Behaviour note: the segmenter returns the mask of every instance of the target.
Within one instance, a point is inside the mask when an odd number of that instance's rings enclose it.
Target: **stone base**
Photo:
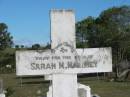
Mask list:
[[[92,97],[91,92],[91,88],[88,86],[78,83],[78,97]],[[49,91],[47,93],[47,97],[52,97],[53,90],[52,92],[52,86],[49,86]],[[60,85],[60,84],[59,83],[59,85]]]
[[[1,92],[0,97],[5,97],[5,95],[6,94],[2,93]]]
[[[90,87],[79,83],[78,86],[78,97],[91,97],[91,88]]]

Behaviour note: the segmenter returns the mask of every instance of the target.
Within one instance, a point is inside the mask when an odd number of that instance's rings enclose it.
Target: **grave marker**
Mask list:
[[[111,72],[111,62],[112,64],[111,55],[111,49],[109,48],[95,48],[81,49],[77,49],[72,53],[70,47],[67,47],[66,44],[63,44],[61,48],[61,46],[53,50],[41,51],[18,51],[16,52],[17,70],[17,75],[21,76],[22,75],[43,75],[58,73],[69,73],[67,74],[74,73],[88,73],[105,72]],[[68,51],[62,51],[63,48]],[[75,60],[76,58],[76,62]]]
[[[3,93],[3,81],[4,80],[0,79],[0,94]]]
[[[0,97],[5,97],[5,94],[3,88],[3,81],[4,80],[0,79]]]
[[[27,76],[32,75],[51,75],[52,83],[52,96],[55,97],[78,97],[78,93],[77,91],[78,87],[77,82],[77,73],[84,73],[105,72],[111,72],[112,70],[112,63],[111,48],[106,48],[80,49],[76,49],[75,38],[75,16],[73,11],[71,10],[52,10],[51,13],[51,41],[52,39],[51,46],[52,50],[42,51],[43,50],[37,51],[17,51],[16,54],[16,74],[19,76],[23,76],[23,75]],[[50,92],[47,93],[50,95]]]

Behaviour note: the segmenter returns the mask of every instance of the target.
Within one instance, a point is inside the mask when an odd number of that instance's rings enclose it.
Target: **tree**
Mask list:
[[[0,23],[0,60],[1,70],[4,66],[5,68],[5,65],[9,64],[13,64],[14,62],[15,61],[11,59],[14,59],[14,54],[13,54],[9,52],[11,51],[7,52],[7,49],[11,47],[13,44],[13,39],[12,41],[13,38],[8,31],[8,26],[4,23]]]
[[[0,23],[0,49],[2,50],[6,48],[11,47],[13,44],[13,39],[12,41],[13,38],[8,31],[8,28],[6,24],[4,23]]]
[[[32,47],[33,50],[37,50],[40,49],[41,45],[40,47],[40,44],[33,44]]]
[[[20,48],[19,45],[15,45],[16,50],[18,50]]]
[[[122,61],[127,60],[125,61],[129,60],[130,53],[128,53],[130,49],[130,37],[129,39],[130,35],[130,6],[124,6],[120,7],[114,7],[109,9],[102,12],[99,17],[96,21],[99,26],[101,26],[101,30],[103,28],[105,29],[99,33],[101,33],[100,38],[102,38],[103,42],[102,41],[102,46],[111,46],[113,51],[113,58],[114,68],[116,72],[116,77],[118,77],[118,72],[120,72],[119,69],[119,65]],[[100,39],[99,42],[101,41]],[[122,65],[124,65],[123,63]]]
[[[89,25],[94,25],[95,19],[93,17],[89,16],[89,17],[83,20],[78,22],[76,25],[76,42],[77,48],[81,48],[88,47],[87,42],[88,41],[87,34],[88,30],[87,32],[88,28]]]
[[[130,6],[123,6],[119,7],[116,7],[110,8],[102,12],[98,17],[94,19],[95,18],[88,18],[77,23],[78,26],[76,26],[77,36],[78,39],[81,39],[82,37],[83,41],[85,36],[85,40],[87,40],[86,44],[83,45],[87,45],[89,47],[112,47],[113,60],[114,68],[116,72],[117,73],[118,71],[118,64],[123,61],[125,60],[129,60],[130,58],[130,23]],[[79,44],[83,44],[81,43],[83,42],[79,41],[78,40]],[[81,37],[82,33],[84,33],[83,36],[82,35]],[[117,75],[119,74],[115,74]]]
[[[23,45],[19,46],[23,49],[25,46]]]

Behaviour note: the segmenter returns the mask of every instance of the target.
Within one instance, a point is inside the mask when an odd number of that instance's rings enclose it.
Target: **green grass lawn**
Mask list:
[[[47,90],[48,92],[48,88],[50,83],[49,81],[45,81],[43,77],[39,77],[34,79],[35,78],[26,78],[25,80],[25,78],[21,80],[20,78],[16,78],[16,75],[14,74],[1,74],[0,77],[0,79],[3,79],[4,81],[4,89],[9,88],[12,90],[13,90],[13,94],[9,97],[37,97],[39,95],[44,95],[45,97]],[[130,97],[130,83],[129,81],[125,82],[109,82],[107,81],[94,79],[88,78],[84,77],[86,78],[79,78],[78,82],[83,83],[81,84],[89,85],[91,88],[92,93],[97,94],[98,94],[102,97]],[[41,92],[41,94],[36,93],[40,90]],[[21,83],[22,81],[22,85]]]
[[[80,78],[80,83],[87,85],[89,85],[91,88],[92,93],[95,94],[95,93],[100,95],[102,97],[130,97],[130,82],[126,81],[128,82],[110,82],[102,80],[85,80],[85,78],[81,79]]]

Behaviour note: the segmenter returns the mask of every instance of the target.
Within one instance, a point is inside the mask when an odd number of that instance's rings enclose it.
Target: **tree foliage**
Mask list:
[[[127,51],[129,50],[130,44],[130,11],[130,7],[128,6],[123,6],[121,7],[114,7],[104,11],[100,14],[100,16],[95,19],[93,17],[89,17],[86,19],[81,21],[76,24],[77,30],[77,39],[78,43],[83,44],[81,43],[85,41],[87,42],[83,45],[87,45],[89,47],[107,47],[109,46],[113,48],[113,50],[118,50],[116,49],[121,48],[123,50],[120,52],[124,52],[123,51],[128,53]],[[119,56],[126,58],[127,56],[127,55],[125,56]]]
[[[37,50],[41,48],[40,44],[33,44],[32,47],[33,50]]]
[[[33,50],[43,50],[50,49],[50,44],[48,43],[45,45],[41,45],[37,43],[35,45],[34,43],[30,49]]]
[[[116,7],[110,8],[102,12],[97,18],[89,17],[81,21],[77,22],[76,27],[77,43],[77,47],[112,47],[113,61],[113,63],[117,70],[117,64],[124,60],[129,60],[130,58],[130,6],[122,6],[120,7]]]
[[[3,67],[4,69],[8,63],[9,64],[10,64],[14,66],[14,53],[13,53],[8,49],[11,49],[11,47],[13,44],[13,39],[12,41],[13,38],[8,31],[8,26],[4,23],[0,23],[0,61],[1,71]]]
[[[4,23],[0,23],[0,49],[2,50],[6,48],[11,47],[13,43],[13,39],[12,41],[13,38],[8,31],[8,26]]]

